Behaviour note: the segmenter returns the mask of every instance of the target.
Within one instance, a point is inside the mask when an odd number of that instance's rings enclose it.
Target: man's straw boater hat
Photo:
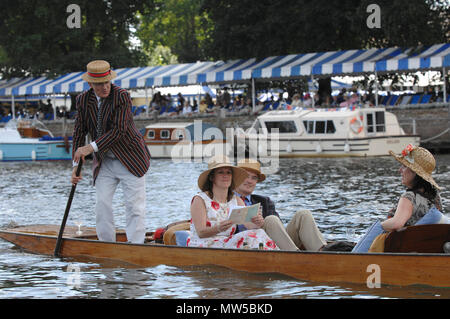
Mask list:
[[[117,75],[115,71],[111,70],[110,64],[106,61],[102,60],[95,60],[87,64],[87,72],[82,75],[82,79],[87,82],[96,83],[101,83],[110,81],[116,77]]]
[[[243,183],[246,178],[248,177],[248,173],[244,169],[236,167],[232,164],[227,156],[213,156],[208,163],[208,169],[201,173],[198,179],[198,186],[203,192],[206,180],[207,181],[208,176],[211,171],[217,168],[225,167],[229,167],[232,169],[233,181],[235,187],[236,187]]]
[[[252,172],[258,175],[258,182],[261,182],[265,180],[266,178],[266,176],[262,173],[261,172],[261,167],[260,163],[256,160],[252,159],[243,159],[238,162],[237,166],[244,169]]]
[[[432,176],[431,177],[432,173],[435,168],[435,160],[432,154],[426,149],[421,147],[417,147],[410,144],[402,151],[401,155],[396,155],[391,151],[388,152],[399,162],[413,171],[425,180],[431,184],[438,190],[440,190],[440,188],[434,180]]]

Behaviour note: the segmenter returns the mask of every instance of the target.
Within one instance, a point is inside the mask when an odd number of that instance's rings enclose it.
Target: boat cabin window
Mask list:
[[[161,130],[160,133],[160,138],[163,139],[169,139],[170,137],[170,131],[168,130]]]
[[[278,133],[297,133],[297,128],[294,121],[265,121],[265,124],[267,129],[271,134],[273,129],[278,129]]]
[[[322,121],[316,120],[312,120],[308,121],[303,121],[307,133],[312,134],[332,134],[336,132],[335,125],[334,127],[334,122],[331,120]]]
[[[156,138],[155,137],[155,131],[153,130],[149,130],[147,134],[147,138],[152,139]]]
[[[370,133],[380,132],[384,132],[386,131],[385,122],[385,116],[384,111],[379,111],[375,112],[371,112],[366,114],[367,126],[367,132]]]

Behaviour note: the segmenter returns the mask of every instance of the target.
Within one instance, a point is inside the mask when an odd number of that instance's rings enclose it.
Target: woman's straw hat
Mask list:
[[[101,83],[110,81],[116,77],[117,75],[115,71],[111,70],[110,64],[106,61],[102,60],[96,60],[87,64],[87,72],[82,75],[82,79],[87,82],[96,83]]]
[[[244,169],[236,167],[232,164],[227,156],[213,156],[208,163],[208,169],[200,174],[198,180],[198,184],[199,188],[203,191],[203,189],[207,180],[209,173],[213,170],[217,168],[225,167],[229,167],[232,169],[233,179],[234,186],[236,187],[243,183],[246,178],[248,177],[248,173]]]
[[[388,152],[399,162],[413,171],[425,180],[431,184],[438,190],[440,190],[440,188],[434,180],[432,176],[432,173],[435,168],[435,160],[432,154],[426,149],[421,147],[417,147],[410,144],[403,150],[401,155],[396,155],[391,151]]]
[[[258,182],[261,182],[265,180],[266,178],[265,174],[261,173],[261,168],[260,170],[261,165],[260,164],[257,160],[251,159],[243,159],[238,162],[237,166],[244,169],[252,172],[258,175]]]

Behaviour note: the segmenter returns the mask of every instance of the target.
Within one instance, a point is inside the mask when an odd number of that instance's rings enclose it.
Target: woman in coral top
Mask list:
[[[192,200],[191,207],[191,217],[192,217],[190,229],[191,234],[187,241],[187,246],[194,247],[235,248],[272,250],[277,248],[273,240],[266,234],[264,230],[250,222],[245,223],[247,230],[236,234],[236,224],[234,224],[228,219],[231,209],[236,206],[245,206],[244,202],[234,194],[233,189],[240,184],[246,179],[247,175],[246,171],[231,164],[227,157],[222,156],[212,158],[208,165],[208,169],[201,174],[198,179],[198,185],[202,192],[198,193]]]

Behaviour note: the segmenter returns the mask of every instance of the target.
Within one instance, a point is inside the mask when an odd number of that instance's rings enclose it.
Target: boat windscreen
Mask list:
[[[278,129],[278,133],[297,133],[297,128],[294,121],[265,121],[265,123],[267,130],[271,133],[277,133],[273,130]]]

